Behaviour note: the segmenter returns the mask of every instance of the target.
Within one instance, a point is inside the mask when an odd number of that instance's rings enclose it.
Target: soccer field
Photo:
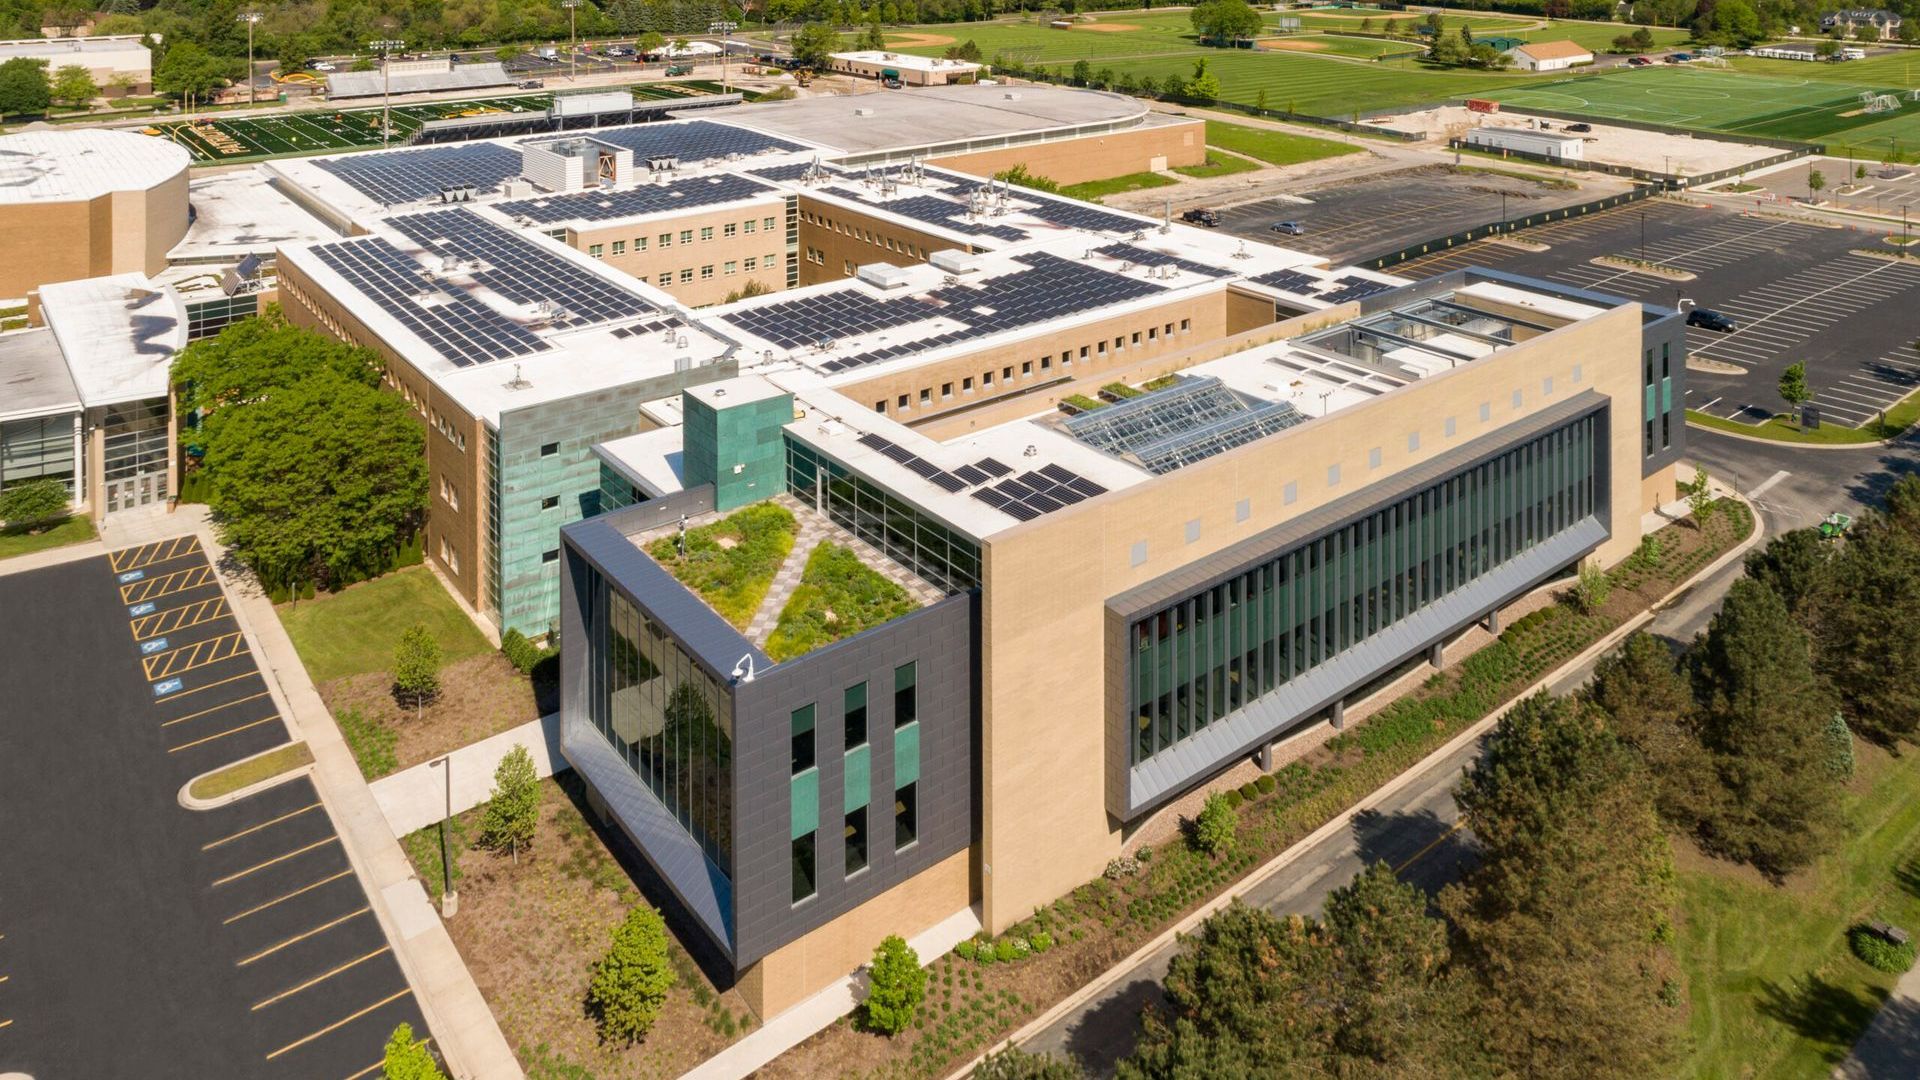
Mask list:
[[[1661,67],[1610,73],[1482,94],[1521,111],[1531,107],[1593,116],[1598,119],[1623,119],[1736,134],[1827,143],[1830,149],[1848,148],[1867,156],[1884,156],[1920,145],[1920,101],[1909,101],[1898,86],[1845,83],[1828,79],[1795,78],[1711,69]],[[1899,107],[1891,112],[1872,113],[1865,110],[1862,94],[1893,94]]]

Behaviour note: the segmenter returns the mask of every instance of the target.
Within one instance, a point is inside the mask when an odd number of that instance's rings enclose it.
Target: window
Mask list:
[[[756,231],[757,221],[750,219],[744,222],[744,232],[750,234]],[[816,224],[824,224],[823,219],[816,217],[814,220]]]
[[[1671,445],[1671,436],[1670,432],[1671,410],[1661,414],[1661,449],[1668,449]]]
[[[855,271],[855,263],[851,260],[843,260],[843,276],[852,276]]]
[[[768,216],[763,219],[763,226],[766,231],[773,231],[776,227],[776,218],[772,216]]]
[[[943,399],[950,399],[953,395],[953,385],[950,381],[942,384],[941,392]]]
[[[693,230],[689,229],[684,229],[679,231],[679,243],[684,245],[692,243],[693,239]]]
[[[1114,352],[1123,351],[1126,347],[1126,342],[1124,336],[1117,336],[1113,341]]]
[[[723,271],[726,276],[734,276],[738,271],[738,266],[737,261],[729,260],[723,264]]]
[[[1142,341],[1142,334],[1138,331],[1136,331],[1131,334],[1131,344],[1134,346],[1139,346]]]
[[[648,238],[644,236],[634,237],[632,243],[632,247],[635,252],[647,251],[648,247]]]
[[[714,276],[714,264],[705,264],[700,269],[700,279],[704,281],[709,280]]]
[[[874,412],[884,414],[886,411],[886,404],[884,400],[874,402]]]
[[[815,895],[815,864],[816,830],[792,840],[792,903],[797,904]]]
[[[1097,343],[1097,351],[1100,356],[1106,356],[1108,349],[1107,342],[1103,339]]]
[[[1089,347],[1084,345],[1079,347],[1078,354],[1079,359],[1086,360],[1089,356]],[[1063,355],[1063,360],[1065,359]]]
[[[679,271],[679,279],[680,283],[692,283],[694,270],[691,268],[684,268]]]
[[[900,409],[905,409],[909,407],[909,395],[903,393],[897,396],[896,406]]]
[[[704,242],[710,241],[714,239],[714,228],[710,226],[700,228],[700,240]]]
[[[443,475],[440,482],[440,496],[454,511],[458,511],[459,507],[458,493],[452,486],[449,480]]]
[[[545,457],[555,456],[558,452],[559,446],[557,442],[543,444],[540,448],[538,456]]]
[[[962,384],[962,388],[963,392],[972,392],[974,385],[973,377],[963,377]]]
[[[557,508],[559,501],[559,496],[546,496],[541,501],[541,510],[548,510]]]
[[[658,235],[658,247],[665,248],[671,246],[672,242],[672,233],[662,233]]]
[[[757,264],[757,257],[747,257],[742,261],[745,271],[750,272],[755,271]]]
[[[550,549],[542,553],[542,560],[543,564],[557,563],[559,557],[559,553],[558,549]]]
[[[994,386],[994,373],[990,370],[983,373],[981,377],[983,388]]]
[[[439,542],[440,559],[455,575],[460,573],[460,561],[457,554],[447,543],[443,536]]]
[[[917,721],[917,663],[911,662],[895,668],[894,715],[894,725],[898,728]]]
[[[1147,334],[1148,341],[1151,342],[1157,340],[1158,336],[1158,327],[1149,327]]]
[[[1052,358],[1050,356],[1041,358],[1040,367],[1042,371],[1046,371],[1051,370],[1052,364]],[[1064,354],[1062,357],[1064,363],[1066,358]]]
[[[908,784],[896,790],[894,807],[895,821],[895,843],[896,851],[903,850],[917,841],[917,781]]]
[[[868,684],[864,681],[845,690],[843,710],[845,738],[844,747],[849,751],[866,744],[868,739],[867,722],[867,706]]]
[[[931,392],[930,388],[923,388],[919,390],[919,402],[924,405],[930,403],[931,399]]]
[[[723,238],[731,238],[736,236],[738,226],[734,223],[727,223],[723,225],[722,232]]]
[[[771,270],[776,266],[777,262],[776,256],[770,253],[764,257],[762,261],[765,268]],[[824,258],[822,262],[824,265]]]
[[[1034,366],[1032,361],[1024,361],[1021,365],[1021,377],[1027,377],[1032,375]]]
[[[1011,366],[1002,368],[1002,382],[1012,381],[1011,380],[1013,376],[1013,370]]]
[[[1182,333],[1190,332],[1190,319],[1181,319],[1179,323],[1179,328]]]
[[[815,707],[811,703],[791,712],[791,774],[797,776],[813,768],[815,764]]]
[[[1670,343],[1663,343],[1661,351],[1661,374],[1663,378],[1670,377]]]
[[[603,245],[599,244],[594,244],[589,246],[589,253],[591,257],[598,258],[602,257],[603,253]]]
[[[863,806],[847,812],[845,820],[845,873],[849,878],[867,867],[867,807]]]
[[[673,274],[670,272],[664,272],[658,275],[657,284],[663,288],[673,285]]]
[[[625,254],[626,248],[626,242],[623,240],[617,240],[612,242],[612,255],[619,256]]]

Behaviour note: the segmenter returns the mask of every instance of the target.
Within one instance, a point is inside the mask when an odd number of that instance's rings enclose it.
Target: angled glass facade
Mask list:
[[[889,493],[796,440],[787,439],[787,490],[927,581],[951,593],[979,587],[980,578],[979,547],[972,539],[943,525],[909,503]]]
[[[1321,666],[1594,515],[1605,494],[1596,490],[1604,447],[1601,417],[1587,416],[1546,433],[1329,530],[1129,624],[1128,714],[1132,719],[1128,764],[1139,765],[1191,738],[1254,700]]]

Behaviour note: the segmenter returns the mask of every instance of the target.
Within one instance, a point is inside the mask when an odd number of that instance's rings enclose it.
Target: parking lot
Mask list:
[[[1852,253],[1876,246],[1878,234],[1655,200],[1526,230],[1517,238],[1550,245],[1550,251],[1536,253],[1496,243],[1476,243],[1389,269],[1416,278],[1471,264],[1489,266],[1663,305],[1686,301],[1733,316],[1739,326],[1733,334],[1688,328],[1690,356],[1736,368],[1741,373],[1689,369],[1688,407],[1719,416],[1755,421],[1785,411],[1776,384],[1786,366],[1803,361],[1825,422],[1858,427],[1894,404],[1920,384],[1920,361],[1911,306],[1920,300],[1920,267]],[[1602,254],[1639,258],[1697,275],[1687,282],[1591,262]]]
[[[1335,186],[1218,209],[1222,229],[1235,234],[1325,256],[1336,263],[1352,262],[1400,250],[1407,245],[1503,220],[1580,203],[1627,190],[1627,185],[1602,181],[1579,189],[1560,189],[1520,178],[1486,172],[1457,172],[1443,164],[1348,180]],[[1299,236],[1274,234],[1269,227],[1282,220],[1299,222],[1305,229]]]
[[[1887,165],[1873,161],[1838,158],[1819,158],[1745,178],[1744,182],[1759,185],[1769,195],[1785,200],[1805,199],[1810,193],[1808,182],[1810,170],[1819,172],[1826,185],[1817,194],[1822,202],[1851,210],[1881,214],[1896,218],[1905,213],[1909,219],[1920,220],[1920,171],[1909,165]]]
[[[0,760],[0,893],[0,1069],[40,1077],[360,1077],[376,1075],[387,1035],[403,1020],[424,1035],[422,1016],[314,786],[303,776],[214,810],[193,812],[179,804],[180,789],[194,776],[288,741],[287,729],[200,544],[186,537],[0,579],[0,610],[20,614],[0,622],[0,653],[8,656],[7,747]]]

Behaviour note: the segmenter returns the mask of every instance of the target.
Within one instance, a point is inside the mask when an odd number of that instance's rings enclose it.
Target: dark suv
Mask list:
[[[1183,212],[1181,219],[1187,223],[1209,227],[1216,227],[1220,224],[1218,214],[1213,210],[1201,208],[1195,208]]]
[[[1687,325],[1722,333],[1731,333],[1737,329],[1737,323],[1732,317],[1714,310],[1694,307],[1687,315]]]

